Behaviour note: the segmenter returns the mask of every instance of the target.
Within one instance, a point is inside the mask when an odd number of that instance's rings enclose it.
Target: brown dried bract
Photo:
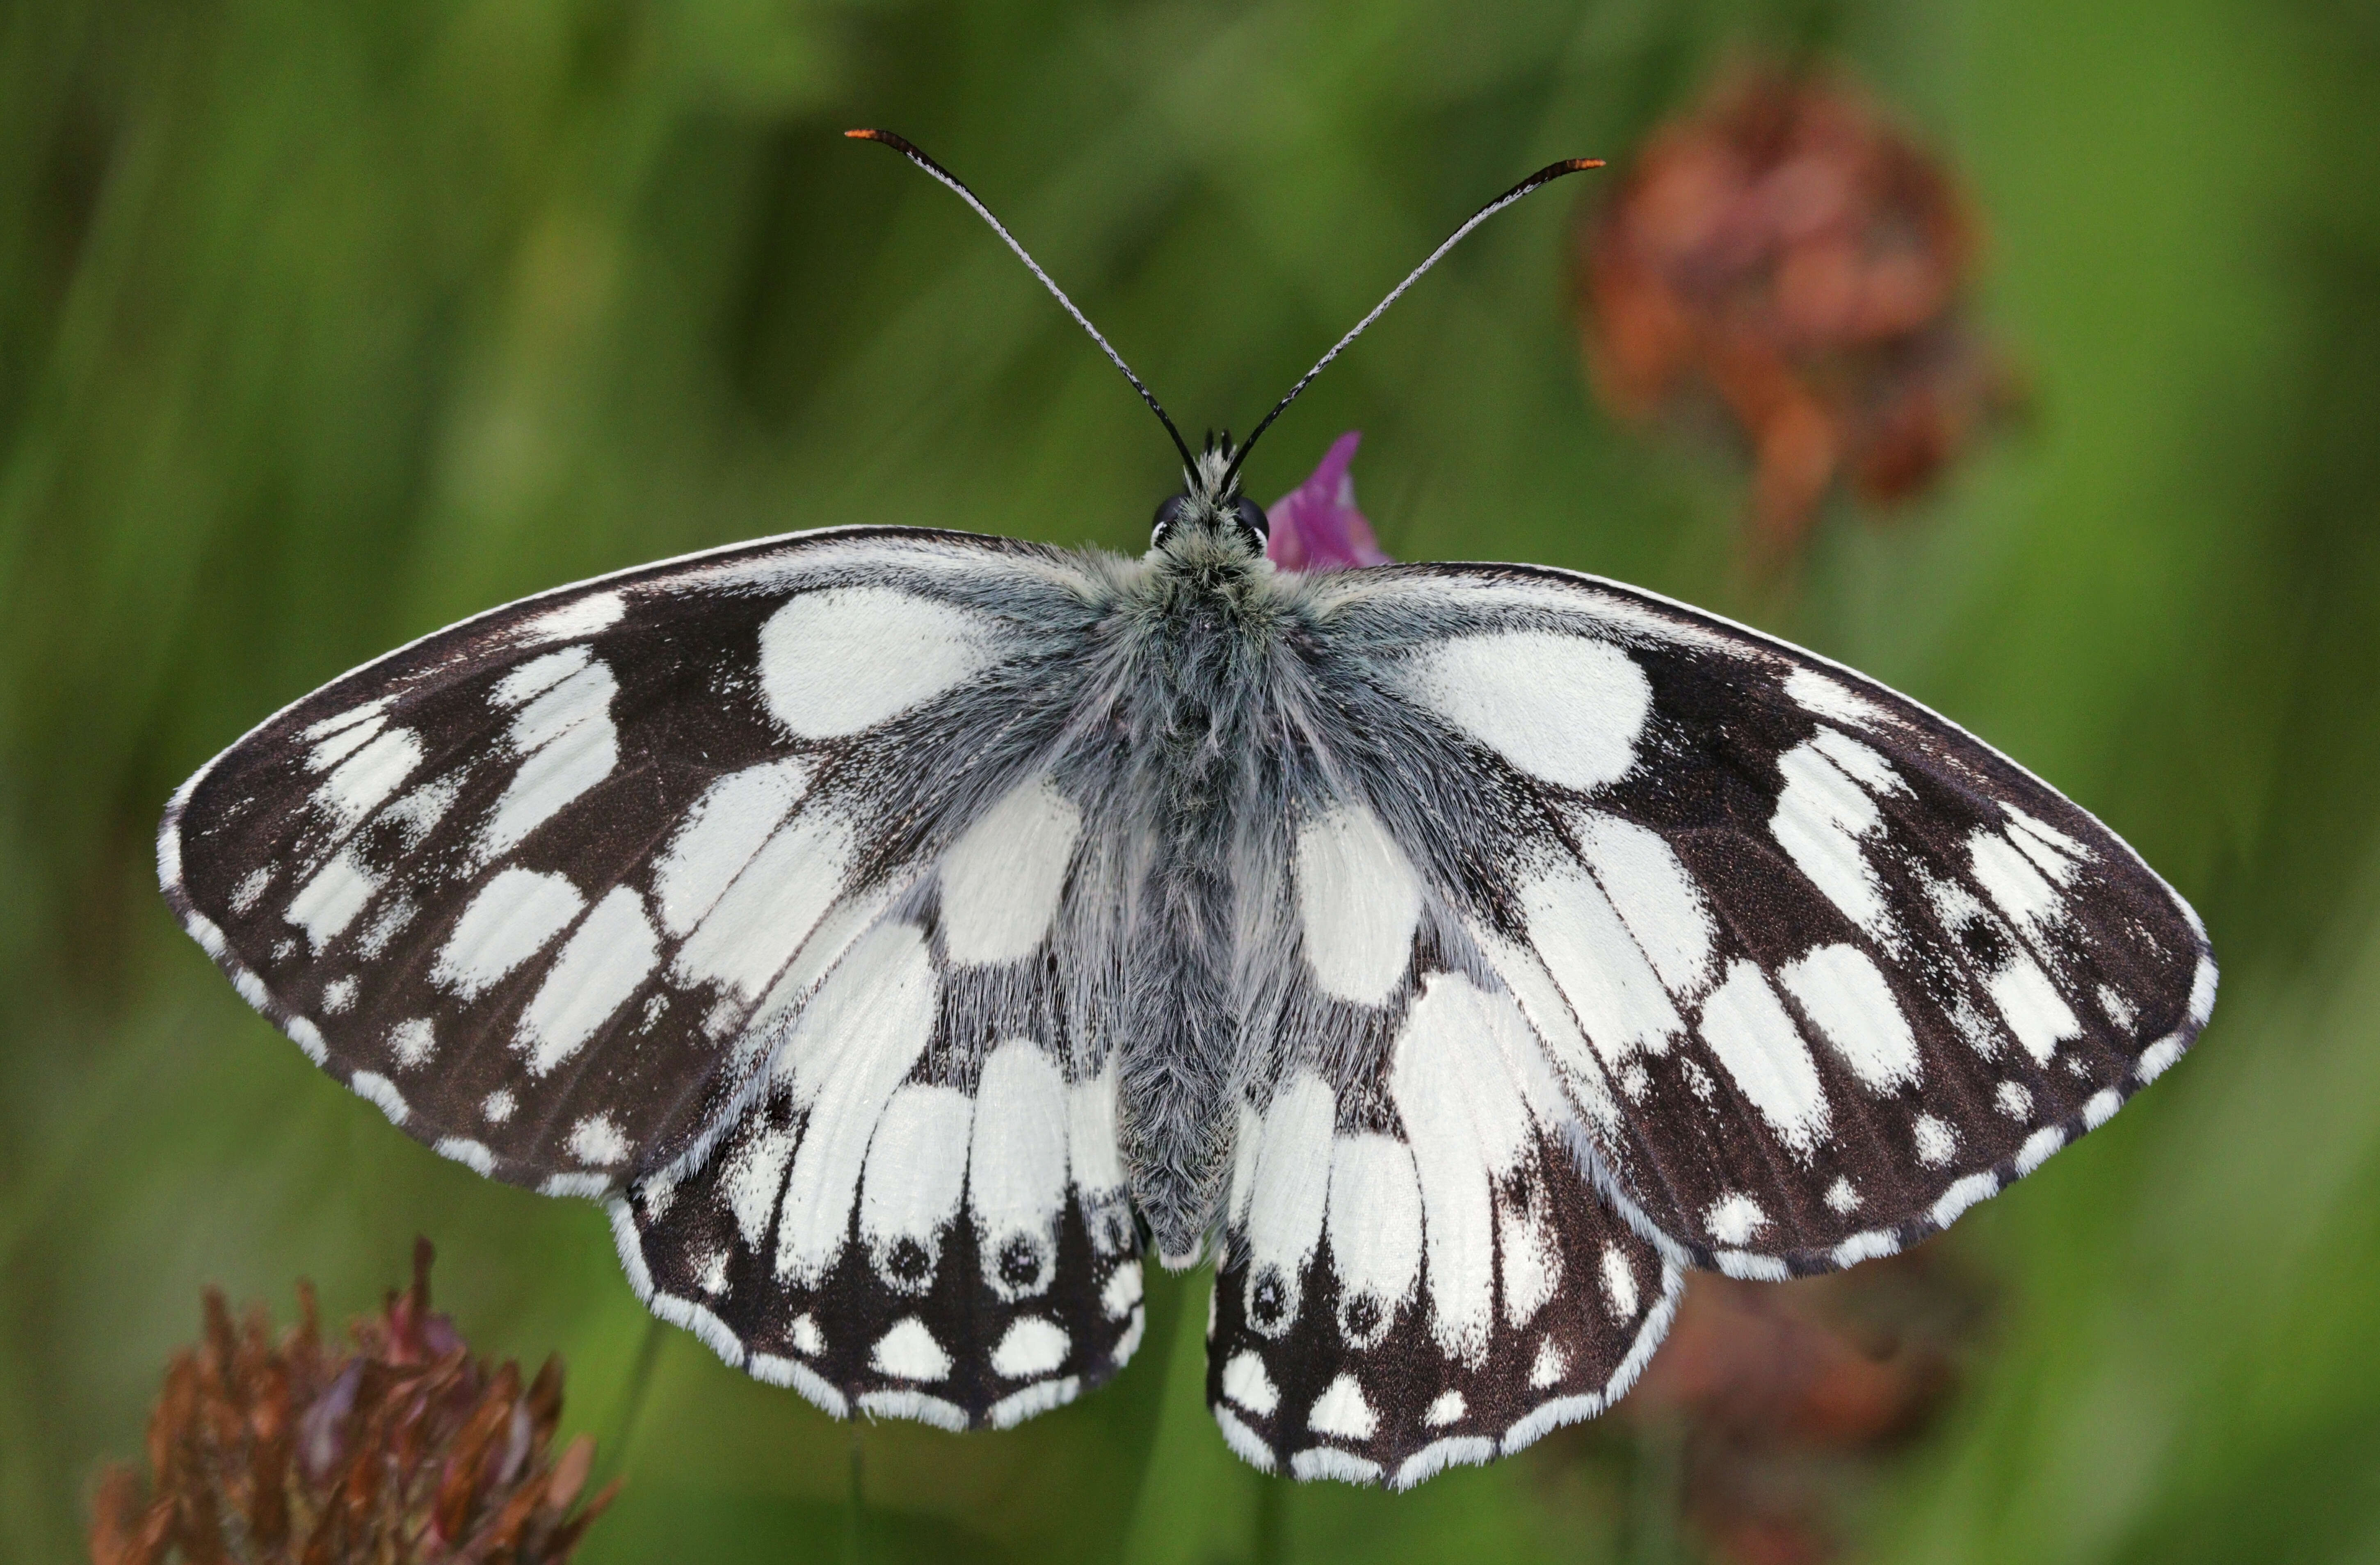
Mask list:
[[[556,1456],[550,1449],[564,1399],[561,1360],[551,1356],[524,1390],[517,1365],[476,1359],[447,1316],[430,1310],[431,1244],[417,1241],[413,1286],[351,1327],[354,1351],[324,1349],[311,1286],[299,1282],[300,1320],[276,1340],[261,1304],[236,1326],[219,1291],[205,1293],[202,1341],[173,1358],[148,1431],[149,1483],[128,1465],[108,1470],[96,1493],[91,1550],[96,1565],[285,1561],[292,1565],[399,1565],[435,1560],[529,1565],[566,1559],[588,1526],[609,1503],[617,1484],[577,1505],[592,1467],[593,1441],[582,1434]]]
[[[1703,110],[1658,131],[1611,199],[1585,224],[1579,248],[1585,346],[1604,397],[1621,413],[1638,419],[1713,400],[1750,443],[1755,467],[1753,515],[1761,542],[1774,554],[1798,545],[1827,492],[1840,479],[1864,500],[1884,503],[1924,492],[1993,417],[2018,405],[2016,380],[1964,319],[1960,306],[1980,249],[1977,221],[1949,170],[1840,82],[1752,67],[1731,75]]]

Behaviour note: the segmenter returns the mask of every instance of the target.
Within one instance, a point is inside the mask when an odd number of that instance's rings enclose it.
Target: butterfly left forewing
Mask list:
[[[1317,621],[1378,710],[1343,740],[1344,764],[1374,782],[1379,816],[1514,995],[1581,1110],[1588,1145],[1611,1194],[1678,1258],[1768,1277],[1849,1264],[1931,1233],[2105,1118],[2188,1047],[2212,1007],[2215,968],[2197,918],[2113,833],[2005,758],[1904,698],[1768,638],[1609,583],[1529,567],[1427,566],[1363,573],[1317,592]],[[1428,807],[1396,795],[1425,782]]]

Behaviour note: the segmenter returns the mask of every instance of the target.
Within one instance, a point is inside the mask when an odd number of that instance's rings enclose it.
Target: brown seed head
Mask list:
[[[237,1327],[219,1292],[205,1294],[200,1341],[172,1360],[148,1431],[149,1483],[127,1466],[104,1474],[95,1493],[91,1550],[96,1565],[247,1564],[360,1565],[467,1559],[500,1565],[536,1565],[566,1559],[589,1523],[610,1503],[612,1487],[579,1504],[592,1464],[593,1442],[581,1435],[555,1458],[551,1450],[564,1399],[561,1360],[551,1357],[525,1390],[518,1365],[475,1358],[449,1318],[430,1308],[430,1244],[418,1241],[412,1286],[351,1327],[352,1352],[324,1352],[311,1287],[299,1283],[299,1322],[276,1340],[262,1307],[252,1307]]]

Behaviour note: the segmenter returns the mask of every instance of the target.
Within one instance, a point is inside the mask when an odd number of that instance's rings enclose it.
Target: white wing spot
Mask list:
[[[1654,831],[1615,817],[1581,809],[1571,814],[1582,855],[1624,924],[1667,989],[1682,999],[1697,998],[1710,980],[1717,924],[1693,879],[1670,845]]]
[[[1640,1301],[1639,1291],[1633,1267],[1625,1252],[1618,1245],[1607,1244],[1601,1254],[1600,1271],[1606,1295],[1614,1319],[1622,1324],[1635,1317]]]
[[[1730,964],[1724,980],[1703,1004],[1699,1034],[1743,1094],[1790,1149],[1807,1157],[1828,1124],[1828,1108],[1813,1058],[1781,1003],[1755,964],[1741,957]]]
[[[1014,788],[982,815],[951,848],[941,865],[942,930],[949,957],[960,963],[984,964],[1013,962],[1029,955],[1044,940],[1056,915],[1066,873],[1083,830],[1082,810],[1045,776]]]
[[[2134,1026],[2137,1019],[2134,1008],[2120,993],[2108,985],[2103,983],[2097,986],[2096,998],[2103,1012],[2119,1031],[2130,1033]]]
[[[1958,1137],[1952,1127],[1938,1117],[1929,1114],[1920,1114],[1914,1121],[1912,1130],[1915,1151],[1918,1161],[1927,1167],[1939,1167],[1950,1161],[1958,1149]]]
[[[1840,731],[1821,725],[1814,733],[1807,744],[1872,795],[1909,794],[1909,786],[1886,758],[1866,745]]]
[[[1458,637],[1439,643],[1410,662],[1405,682],[1424,704],[1489,746],[1521,770],[1560,786],[1586,793],[1618,780],[1633,765],[1637,740],[1651,711],[1651,686],[1642,668],[1616,646],[1579,635],[1545,632],[1504,632]]]
[[[1861,840],[1880,829],[1883,818],[1875,802],[1814,745],[1806,742],[1779,757],[1779,769],[1784,782],[1768,829],[1799,869],[1843,915],[1866,933],[1880,940],[1893,938],[1881,881],[1861,846]]]
[[[1412,1156],[1403,1143],[1385,1134],[1354,1134],[1336,1137],[1331,1156],[1327,1223],[1332,1255],[1340,1274],[1339,1328],[1352,1347],[1368,1347],[1387,1334],[1400,1307],[1411,1297],[1420,1270],[1423,1231],[1421,1196]]]
[[[252,870],[237,884],[229,899],[231,912],[244,916],[252,911],[273,878],[274,870],[270,865]]]
[[[1927,1215],[1937,1228],[1946,1228],[1970,1207],[1998,1194],[2000,1184],[1997,1176],[1987,1171],[1964,1177],[1953,1183],[1944,1193]]]
[[[1260,1417],[1269,1417],[1278,1406],[1279,1393],[1269,1377],[1260,1357],[1252,1351],[1243,1351],[1227,1363],[1221,1377],[1221,1389],[1225,1398]]]
[[[1369,1438],[1378,1428],[1378,1415],[1366,1398],[1358,1382],[1351,1374],[1342,1373],[1320,1393],[1309,1413],[1308,1425],[1317,1434],[1356,1441]]]
[[[938,980],[921,932],[913,925],[887,923],[859,941],[807,1008],[779,1049],[771,1071],[780,1082],[789,1078],[795,1102],[810,1110],[808,1134],[802,1138],[786,1183],[777,1244],[776,1272],[812,1287],[843,1252],[869,1139],[889,1099],[912,1071],[929,1040],[941,1001]]]
[[[509,1121],[517,1107],[515,1096],[509,1089],[500,1088],[489,1094],[481,1104],[481,1111],[484,1118],[492,1123],[501,1124]]]
[[[1069,1113],[1065,1085],[1056,1060],[1035,1041],[1014,1037],[996,1047],[983,1063],[976,1094],[974,1134],[969,1157],[968,1199],[973,1214],[987,1281],[998,1297],[1012,1302],[1043,1292],[1054,1279],[1059,1216],[1067,1188]]]
[[[1433,974],[1413,1002],[1392,1047],[1389,1090],[1407,1135],[1420,1183],[1433,1336],[1446,1353],[1475,1362],[1487,1352],[1492,1324],[1495,1233],[1491,1182],[1512,1171],[1529,1145],[1532,1122],[1507,1058],[1535,1052],[1535,1040],[1508,997],[1491,998],[1460,975]]]
[[[572,882],[560,875],[511,867],[493,875],[467,907],[431,967],[430,977],[468,1002],[475,1000],[550,942],[583,908],[585,901]]]
[[[390,698],[384,695],[310,725],[301,733],[300,739],[311,742],[359,724],[366,724],[365,735],[378,728]],[[325,761],[316,765],[316,770],[331,763]]]
[[[1293,857],[1305,954],[1322,989],[1338,999],[1368,1005],[1384,1004],[1405,972],[1422,907],[1421,884],[1405,855],[1370,809],[1353,804],[1339,806],[1306,821],[1299,830]]]
[[[2180,1057],[2185,1046],[2179,1033],[2167,1037],[2144,1049],[2135,1062],[2133,1069],[2136,1078],[2143,1083],[2154,1080],[2168,1069]]]
[[[1846,1177],[1838,1177],[1826,1192],[1823,1198],[1828,1207],[1840,1215],[1848,1215],[1861,1207],[1862,1198],[1853,1185]]]
[[[432,1023],[428,1018],[411,1018],[399,1023],[391,1028],[387,1040],[388,1050],[398,1065],[406,1069],[412,1069],[427,1062],[435,1053],[436,1040]]]
[[[597,1113],[581,1118],[573,1127],[567,1144],[570,1154],[579,1163],[592,1167],[613,1167],[625,1159],[629,1147],[626,1138],[608,1114]]]
[[[1656,972],[1604,892],[1581,865],[1559,864],[1523,887],[1520,895],[1531,941],[1605,1066],[1618,1071],[1639,1048],[1658,1055],[1684,1027]]]
[[[789,1329],[789,1341],[796,1352],[810,1357],[816,1357],[826,1352],[826,1341],[812,1315],[805,1313],[795,1319]]]
[[[642,898],[632,887],[616,886],[593,907],[564,947],[516,1024],[515,1048],[528,1052],[530,1074],[541,1077],[573,1056],[602,1029],[660,964],[659,938],[646,916]]]
[[[2013,1166],[2019,1178],[2029,1174],[2067,1144],[2067,1133],[2062,1126],[2051,1125],[2034,1132],[2021,1146],[2014,1159]]]
[[[870,1362],[877,1372],[894,1378],[915,1382],[937,1382],[948,1377],[953,1361],[921,1320],[910,1316],[894,1324],[874,1345]]]
[[[608,590],[546,612],[525,623],[514,634],[518,641],[529,643],[558,641],[597,634],[618,622],[625,615],[626,606],[620,592]]]
[[[479,851],[483,862],[504,853],[612,772],[618,761],[617,732],[609,710],[618,685],[607,665],[596,661],[528,701],[514,716],[506,740],[510,749],[524,758],[480,833]]]
[[[1714,1202],[1705,1214],[1705,1227],[1719,1243],[1731,1246],[1741,1246],[1767,1225],[1769,1219],[1761,1207],[1750,1195],[1732,1192]]]
[[[2032,1092],[2024,1084],[2012,1080],[2002,1080],[1995,1089],[1995,1103],[2000,1113],[2022,1123],[2032,1116],[2034,1100]]]
[[[1448,1389],[1434,1400],[1424,1413],[1424,1423],[1432,1427],[1443,1427],[1463,1419],[1467,1410],[1467,1402],[1459,1389]]]
[[[1893,931],[1885,909],[1885,889],[1858,843],[1883,824],[1883,812],[1812,745],[1798,745],[1778,758],[1778,771],[1786,781],[1767,829],[1787,855],[1845,916],[1879,940]]]
[[[859,1230],[880,1280],[898,1292],[924,1292],[931,1286],[939,1268],[942,1233],[956,1217],[965,1184],[974,1104],[965,1094],[946,1086],[909,1085],[893,1093],[869,1143],[862,1185]]]
[[[1812,714],[1870,728],[1888,716],[1885,709],[1837,681],[1808,668],[1796,668],[1785,680],[1784,692],[1788,698]]]
[[[1120,1367],[1128,1362],[1140,1345],[1146,1328],[1146,1311],[1136,1304],[1132,1311],[1129,1324],[1120,1336],[1111,1354],[1111,1361]]]
[[[540,656],[515,668],[492,687],[490,698],[492,703],[507,710],[515,709],[588,666],[591,659],[590,649],[580,645]]]
[[[1142,1302],[1144,1285],[1141,1268],[1137,1261],[1125,1261],[1116,1268],[1101,1292],[1102,1310],[1110,1319],[1122,1319]]]
[[[376,960],[397,933],[401,932],[419,912],[419,905],[401,890],[391,894],[366,924],[357,944],[357,952],[366,960]]]
[[[442,1156],[468,1167],[484,1177],[492,1174],[496,1161],[492,1151],[481,1142],[467,1138],[448,1136],[438,1140],[432,1149]]]
[[[1885,978],[1868,954],[1847,943],[1816,948],[1779,971],[1780,981],[1844,1063],[1868,1088],[1881,1093],[1916,1085],[1921,1076],[1921,1058],[1912,1026]]]
[[[363,820],[403,783],[423,758],[422,744],[413,731],[398,728],[382,732],[334,768],[312,795],[317,805],[343,825],[350,827]]]
[[[992,624],[971,611],[888,587],[864,586],[812,591],[797,596],[772,613],[759,636],[761,693],[771,712],[790,732],[803,737],[830,738],[857,734],[929,701],[976,674],[992,661]]]
[[[1295,1318],[1301,1298],[1300,1279],[1316,1248],[1323,1228],[1333,1160],[1336,1104],[1330,1087],[1315,1073],[1302,1072],[1279,1086],[1263,1118],[1257,1146],[1248,1217],[1247,1317],[1251,1326],[1267,1336],[1281,1335]]]
[[[386,723],[382,698],[339,719],[330,720],[331,726],[317,724],[306,731],[304,737],[313,740],[319,729],[326,735],[311,746],[306,761],[310,770],[327,771],[370,741]]]
[[[1977,883],[2010,922],[2030,931],[2039,932],[2062,917],[2065,906],[2060,893],[2021,849],[2022,833],[2012,831],[2008,835],[1979,830],[1971,834],[1968,843],[1973,874]]]
[[[381,812],[378,820],[395,825],[406,851],[416,850],[460,796],[463,776],[461,770],[412,789]]]
[[[2020,954],[1988,981],[1987,989],[2010,1028],[2035,1061],[2046,1064],[2062,1040],[2082,1036],[2081,1023],[2040,967],[2029,955]]]
[[[1543,1389],[1558,1384],[1568,1371],[1569,1365],[1567,1354],[1554,1338],[1548,1336],[1541,1341],[1530,1372],[1529,1383],[1534,1389]]]
[[[283,916],[304,932],[311,951],[319,955],[334,938],[345,930],[382,886],[382,878],[350,850],[334,855],[293,898]]]
[[[1050,1374],[1062,1365],[1071,1346],[1067,1331],[1047,1317],[1026,1316],[1013,1321],[990,1356],[992,1367],[1003,1379],[1019,1380]]]
[[[343,1014],[353,1006],[358,991],[358,982],[351,975],[334,980],[324,987],[322,998],[322,1009],[332,1015]]]
[[[675,955],[674,969],[686,982],[717,982],[748,1003],[767,993],[840,895],[854,846],[852,828],[835,812],[813,806],[775,831],[714,903]]]
[[[1507,1325],[1516,1328],[1526,1324],[1555,1294],[1562,1276],[1562,1262],[1558,1244],[1536,1213],[1528,1208],[1508,1206],[1499,1214],[1498,1235],[1503,1271],[1503,1317]]]
[[[2078,840],[2050,826],[2012,804],[2001,805],[2013,828],[2011,839],[2044,873],[2059,885],[2069,883],[2076,865],[2094,856]]]
[[[748,1248],[757,1250],[769,1234],[769,1219],[776,1215],[776,1200],[785,1188],[785,1165],[793,1157],[795,1134],[786,1125],[767,1125],[738,1139],[722,1160],[719,1191]]]
[[[714,780],[687,812],[654,870],[654,897],[661,923],[672,934],[682,938],[694,928],[804,797],[811,779],[808,762],[795,758],[752,766]]]

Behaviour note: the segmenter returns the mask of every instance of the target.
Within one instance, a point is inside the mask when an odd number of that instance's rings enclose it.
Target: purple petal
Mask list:
[[[1360,431],[1348,431],[1334,442],[1312,475],[1269,509],[1268,557],[1282,569],[1322,572],[1388,564],[1391,560],[1378,546],[1370,524],[1356,506],[1350,467],[1361,437]]]

